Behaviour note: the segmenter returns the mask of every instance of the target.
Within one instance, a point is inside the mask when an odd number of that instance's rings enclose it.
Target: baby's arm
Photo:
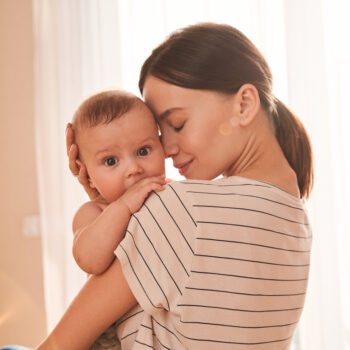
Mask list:
[[[99,205],[97,201],[93,201],[84,204],[78,211],[75,216],[73,222],[74,241],[73,242],[73,255],[77,263],[81,269],[90,274],[101,274],[110,264],[114,258],[114,251],[122,238],[127,224],[130,218],[130,213],[128,209],[122,202],[118,201],[113,202],[104,209]]]
[[[159,191],[163,189],[165,183],[164,176],[147,178],[140,181],[129,188],[120,198],[113,202],[103,209],[97,201],[88,202],[81,207],[76,214],[73,221],[74,242],[73,245],[73,255],[78,265],[86,272],[90,274],[100,274],[108,268],[115,258],[114,252],[120,242],[124,236],[131,214],[139,210],[149,193],[154,190]]]

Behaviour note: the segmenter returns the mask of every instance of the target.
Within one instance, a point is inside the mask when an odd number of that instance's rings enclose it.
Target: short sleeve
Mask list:
[[[115,253],[121,263],[124,275],[134,295],[141,306],[148,314],[153,315],[162,310],[170,311],[175,307],[177,299],[182,296],[184,287],[190,275],[190,269],[193,258],[193,248],[195,239],[196,223],[192,213],[192,207],[180,182],[174,182],[167,185],[165,190],[153,193],[138,212],[132,215],[124,238],[116,249]]]

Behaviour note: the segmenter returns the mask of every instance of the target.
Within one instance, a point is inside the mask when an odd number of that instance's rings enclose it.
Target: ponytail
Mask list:
[[[308,198],[312,190],[314,177],[313,168],[313,158],[311,144],[309,137],[303,125],[296,115],[294,115],[290,109],[277,98],[275,101],[275,109],[272,113],[275,127],[275,131],[276,137],[289,164],[296,173],[301,198]]]

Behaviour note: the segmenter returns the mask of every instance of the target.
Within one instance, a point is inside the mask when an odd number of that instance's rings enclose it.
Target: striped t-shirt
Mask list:
[[[116,250],[116,254],[122,265],[123,272],[129,285],[139,304],[122,317],[118,324],[118,333],[123,349],[270,349],[288,349],[303,308],[308,279],[311,241],[312,235],[303,201],[268,183],[240,177],[228,177],[213,181],[199,181],[191,180],[169,183],[164,191],[153,193],[140,210],[132,216],[125,237]]]

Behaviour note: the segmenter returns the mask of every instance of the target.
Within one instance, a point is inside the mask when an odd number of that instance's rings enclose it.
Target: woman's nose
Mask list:
[[[161,137],[161,140],[162,144],[165,154],[166,157],[172,157],[178,153],[179,152],[179,148],[177,144],[173,138],[165,137],[164,137],[165,135]]]

